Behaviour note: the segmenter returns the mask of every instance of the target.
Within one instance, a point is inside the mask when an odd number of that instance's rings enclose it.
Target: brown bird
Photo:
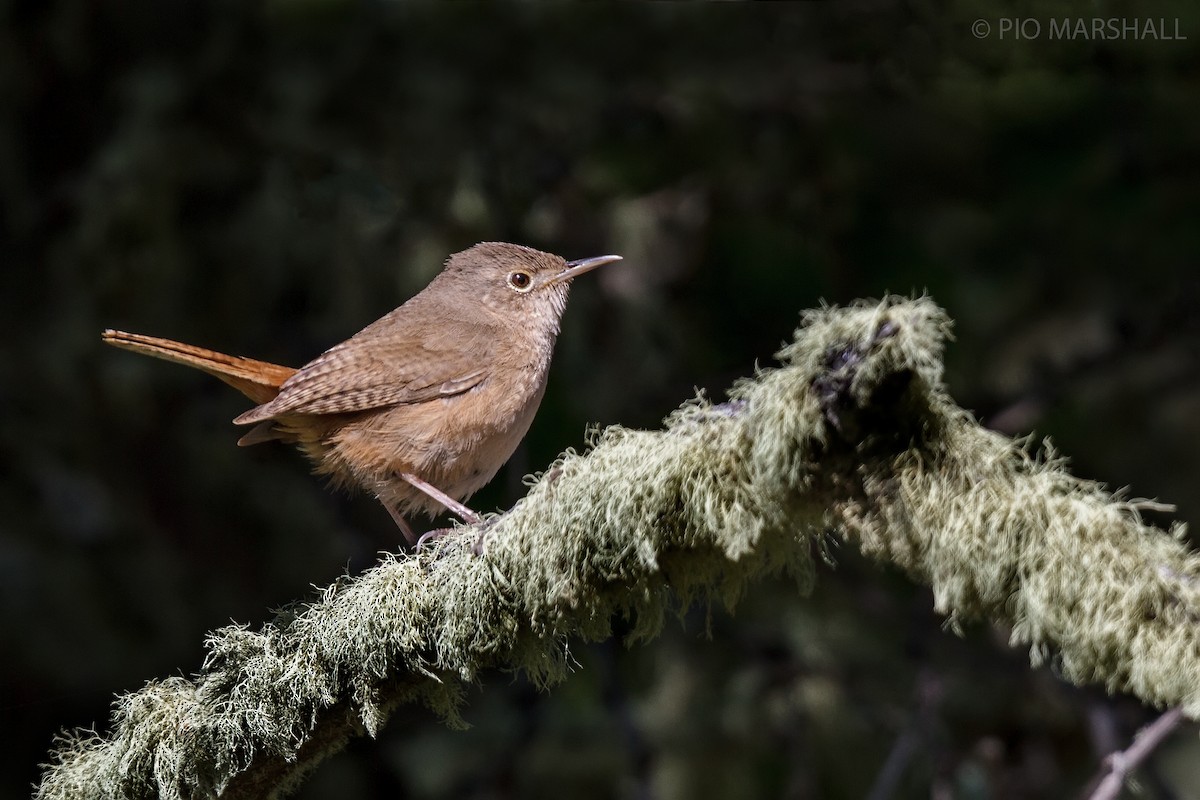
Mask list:
[[[106,343],[207,371],[261,404],[234,419],[234,424],[255,426],[237,442],[245,446],[276,439],[294,443],[310,458],[318,474],[330,475],[334,484],[365,489],[383,503],[411,545],[418,541],[404,515],[424,511],[432,517],[445,507],[470,523],[480,517],[460,503],[491,480],[527,432],[544,393],[549,365],[573,278],[621,258],[613,254],[569,262],[556,255],[513,244],[482,243],[449,257],[443,269],[426,288],[396,309],[297,370],[248,358],[236,357],[165,339],[106,329],[101,336]]]

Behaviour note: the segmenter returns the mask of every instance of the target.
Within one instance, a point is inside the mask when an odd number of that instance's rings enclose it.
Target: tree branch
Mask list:
[[[1061,673],[1072,682],[1099,682],[1156,704],[1181,705],[1190,717],[1200,712],[1199,558],[1174,537],[1141,523],[1136,507],[1068,474],[1059,460],[1039,461],[1018,443],[982,428],[947,396],[941,382],[941,352],[950,322],[932,301],[892,299],[880,303],[813,311],[780,356],[783,366],[740,383],[723,405],[691,401],[670,416],[663,431],[605,430],[585,456],[567,452],[490,531],[482,556],[472,555],[476,531],[445,537],[422,559],[396,555],[254,632],[235,626],[211,634],[205,665],[193,680],[167,679],[119,700],[108,736],[78,735],[62,741],[38,791],[40,798],[267,798],[280,796],[353,735],[377,733],[400,702],[425,702],[454,722],[463,686],[487,668],[519,669],[544,686],[566,677],[569,641],[607,639],[614,614],[633,618],[635,639],[655,635],[672,604],[717,599],[731,605],[750,582],[768,572],[789,571],[806,593],[814,580],[813,539],[830,529],[874,557],[894,563],[934,589],[936,607],[954,623],[985,617],[1011,624],[1013,645],[1028,645],[1035,665],[1056,654]]]

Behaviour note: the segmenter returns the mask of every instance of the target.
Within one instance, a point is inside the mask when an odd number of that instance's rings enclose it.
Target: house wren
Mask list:
[[[296,443],[314,464],[316,473],[329,475],[335,484],[366,489],[383,503],[411,545],[418,540],[403,515],[424,511],[432,517],[445,507],[471,523],[480,519],[460,502],[490,481],[527,432],[544,393],[549,366],[572,278],[621,258],[610,255],[568,262],[556,255],[513,244],[483,242],[450,257],[434,281],[407,302],[297,370],[153,337],[108,330],[101,335],[104,342],[207,371],[261,404],[234,419],[235,424],[255,426],[238,441],[243,446],[276,439]]]

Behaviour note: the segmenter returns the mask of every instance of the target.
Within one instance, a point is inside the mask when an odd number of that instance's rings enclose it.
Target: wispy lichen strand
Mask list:
[[[890,300],[808,312],[793,342],[779,354],[782,366],[738,383],[726,404],[692,400],[671,415],[662,431],[605,430],[585,455],[568,452],[547,470],[513,509],[491,523],[482,557],[474,555],[475,529],[447,537],[419,560],[398,555],[288,611],[259,632],[233,626],[211,634],[207,661],[195,679],[158,681],[117,701],[108,735],[78,734],[61,741],[37,794],[41,798],[279,797],[351,736],[378,731],[397,704],[422,701],[456,723],[464,684],[489,667],[522,671],[544,686],[564,679],[570,666],[569,642],[609,637],[615,616],[632,618],[635,638],[653,637],[669,613],[697,599],[730,604],[764,572],[790,571],[803,593],[813,584],[815,537],[828,530],[933,587],[936,605],[955,624],[984,617],[1011,625],[1013,643],[1029,647],[1034,664],[1055,657],[1068,680],[1097,683],[1200,716],[1200,560],[1175,536],[1143,524],[1135,506],[1067,473],[1061,461],[1035,458],[1022,444],[985,430],[950,400],[941,382],[941,353],[950,322],[931,300]]]

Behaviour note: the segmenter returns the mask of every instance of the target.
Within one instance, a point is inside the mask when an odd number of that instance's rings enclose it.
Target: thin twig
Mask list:
[[[1175,729],[1183,719],[1183,711],[1181,707],[1176,707],[1163,714],[1156,720],[1139,731],[1135,736],[1132,744],[1126,750],[1113,752],[1104,759],[1105,773],[1093,792],[1087,796],[1087,800],[1116,800],[1122,789],[1126,779]]]
[[[868,795],[868,800],[888,800],[896,795],[901,781],[912,760],[920,751],[923,743],[927,743],[935,726],[938,707],[944,693],[940,678],[931,669],[924,669],[917,677],[916,706],[908,723],[898,736]]]

